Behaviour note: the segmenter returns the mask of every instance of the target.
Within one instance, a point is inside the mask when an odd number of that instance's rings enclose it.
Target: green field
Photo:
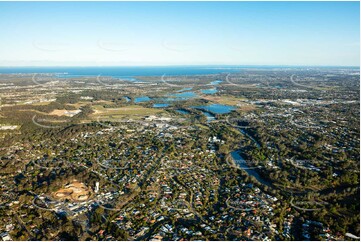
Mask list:
[[[133,118],[138,119],[145,116],[153,115],[158,114],[164,112],[160,109],[150,108],[146,108],[139,105],[132,105],[124,107],[116,108],[105,108],[102,106],[98,105],[94,105],[93,108],[94,112],[95,113],[91,114],[91,118],[111,121],[114,120],[121,118]]]

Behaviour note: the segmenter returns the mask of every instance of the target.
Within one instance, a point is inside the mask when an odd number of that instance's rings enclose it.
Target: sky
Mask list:
[[[0,66],[123,66],[156,65],[275,65],[360,66],[360,2],[0,2]]]

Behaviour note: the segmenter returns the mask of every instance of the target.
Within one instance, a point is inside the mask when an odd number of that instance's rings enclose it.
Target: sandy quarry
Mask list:
[[[73,182],[67,185],[63,188],[53,193],[53,197],[57,199],[63,200],[67,199],[73,201],[84,201],[88,199],[91,195],[92,193],[91,189],[84,185],[84,184],[74,180]]]
[[[81,112],[81,110],[74,110],[57,109],[53,110],[50,114],[49,112],[50,115],[63,116],[72,117]]]

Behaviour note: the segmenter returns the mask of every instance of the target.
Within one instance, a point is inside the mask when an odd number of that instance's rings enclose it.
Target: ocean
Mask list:
[[[99,76],[97,75],[116,77],[152,76],[173,75],[173,76],[180,75],[205,75],[209,74],[232,73],[236,73],[246,69],[260,69],[258,68],[266,69],[275,68],[277,67],[265,66],[141,66],[137,67],[133,66],[124,66],[120,67],[0,67],[0,74],[21,73],[51,73],[59,75],[61,77],[91,76]]]

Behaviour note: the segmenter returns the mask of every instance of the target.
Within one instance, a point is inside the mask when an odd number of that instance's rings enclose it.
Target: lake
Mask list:
[[[141,96],[143,97],[137,97],[134,99],[134,103],[147,102],[151,100],[150,98],[146,96]]]
[[[217,104],[209,104],[211,105],[203,106],[195,106],[191,107],[194,108],[206,111],[217,114],[225,114],[230,112],[236,109],[236,107],[227,105]]]
[[[204,90],[199,90],[204,94],[214,94],[218,92],[218,90],[216,89],[202,89]]]
[[[196,98],[197,96],[198,95],[194,92],[183,92],[179,93],[176,93],[168,94],[168,96],[176,97],[177,99],[184,100],[192,98]]]
[[[170,106],[168,105],[170,104],[162,103],[156,103],[158,104],[153,104],[153,107],[156,108],[162,108]]]

